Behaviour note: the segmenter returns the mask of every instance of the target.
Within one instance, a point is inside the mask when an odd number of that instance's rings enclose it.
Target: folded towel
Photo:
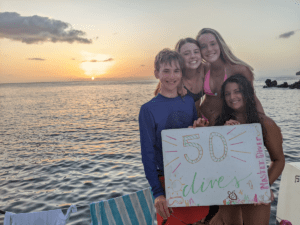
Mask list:
[[[39,212],[25,213],[15,214],[10,212],[6,212],[5,214],[4,223],[3,225],[65,225],[67,222],[69,218],[71,213],[73,213],[77,212],[77,209],[75,205],[71,205],[68,210],[66,215],[64,215],[61,209],[52,210]]]
[[[92,222],[93,225],[153,225],[156,218],[154,203],[154,198],[150,188],[149,188],[127,195],[108,200],[90,204],[90,210]]]

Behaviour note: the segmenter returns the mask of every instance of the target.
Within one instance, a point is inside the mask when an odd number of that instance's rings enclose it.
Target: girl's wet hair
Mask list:
[[[234,83],[238,84],[239,88],[240,91],[243,97],[246,111],[246,123],[260,123],[260,120],[256,106],[255,95],[254,90],[250,82],[243,75],[239,74],[235,74],[235,75],[229,77],[223,84],[221,90],[221,98],[223,102],[222,110],[220,115],[217,119],[216,121],[216,125],[224,125],[226,121],[230,120],[231,119],[236,120],[236,117],[234,115],[234,110],[228,106],[225,100],[225,89],[227,84],[230,83]]]

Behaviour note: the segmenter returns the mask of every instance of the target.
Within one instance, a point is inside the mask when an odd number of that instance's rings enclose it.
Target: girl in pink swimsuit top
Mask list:
[[[210,88],[209,82],[210,78],[210,69],[205,76],[204,85],[204,93],[208,95],[215,96],[218,94],[216,92],[214,95],[214,92],[213,94]],[[224,81],[227,79],[226,70],[225,68],[225,72]]]

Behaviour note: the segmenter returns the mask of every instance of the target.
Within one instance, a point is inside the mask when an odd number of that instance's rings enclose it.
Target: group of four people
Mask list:
[[[192,38],[181,39],[176,45],[175,51],[165,49],[159,52],[155,59],[155,77],[160,80],[155,92],[155,97],[141,107],[139,118],[142,160],[146,176],[152,189],[154,198],[158,224],[192,224],[199,221],[203,222],[209,211],[209,206],[195,207],[184,207],[168,208],[164,188],[164,173],[162,149],[161,131],[165,129],[183,128],[200,126],[231,125],[254,123],[261,123],[263,132],[264,144],[270,155],[271,163],[268,169],[270,185],[278,178],[282,171],[285,163],[282,146],[282,136],[279,128],[274,121],[265,115],[261,104],[255,94],[253,84],[253,68],[236,57],[231,51],[219,33],[213,29],[205,28],[198,33],[196,40]],[[220,206],[216,215],[208,222],[213,225],[226,224],[268,224],[270,213],[270,204],[264,204],[246,205]],[[205,96],[201,103],[202,96]]]

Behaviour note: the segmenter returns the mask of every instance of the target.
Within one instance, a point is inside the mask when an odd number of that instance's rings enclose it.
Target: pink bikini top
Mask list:
[[[205,76],[204,85],[204,93],[208,95],[216,96],[217,94],[216,92],[214,95],[214,92],[213,94],[210,88],[209,82],[210,78],[210,69]],[[227,79],[226,70],[225,68],[225,72],[224,81]]]

